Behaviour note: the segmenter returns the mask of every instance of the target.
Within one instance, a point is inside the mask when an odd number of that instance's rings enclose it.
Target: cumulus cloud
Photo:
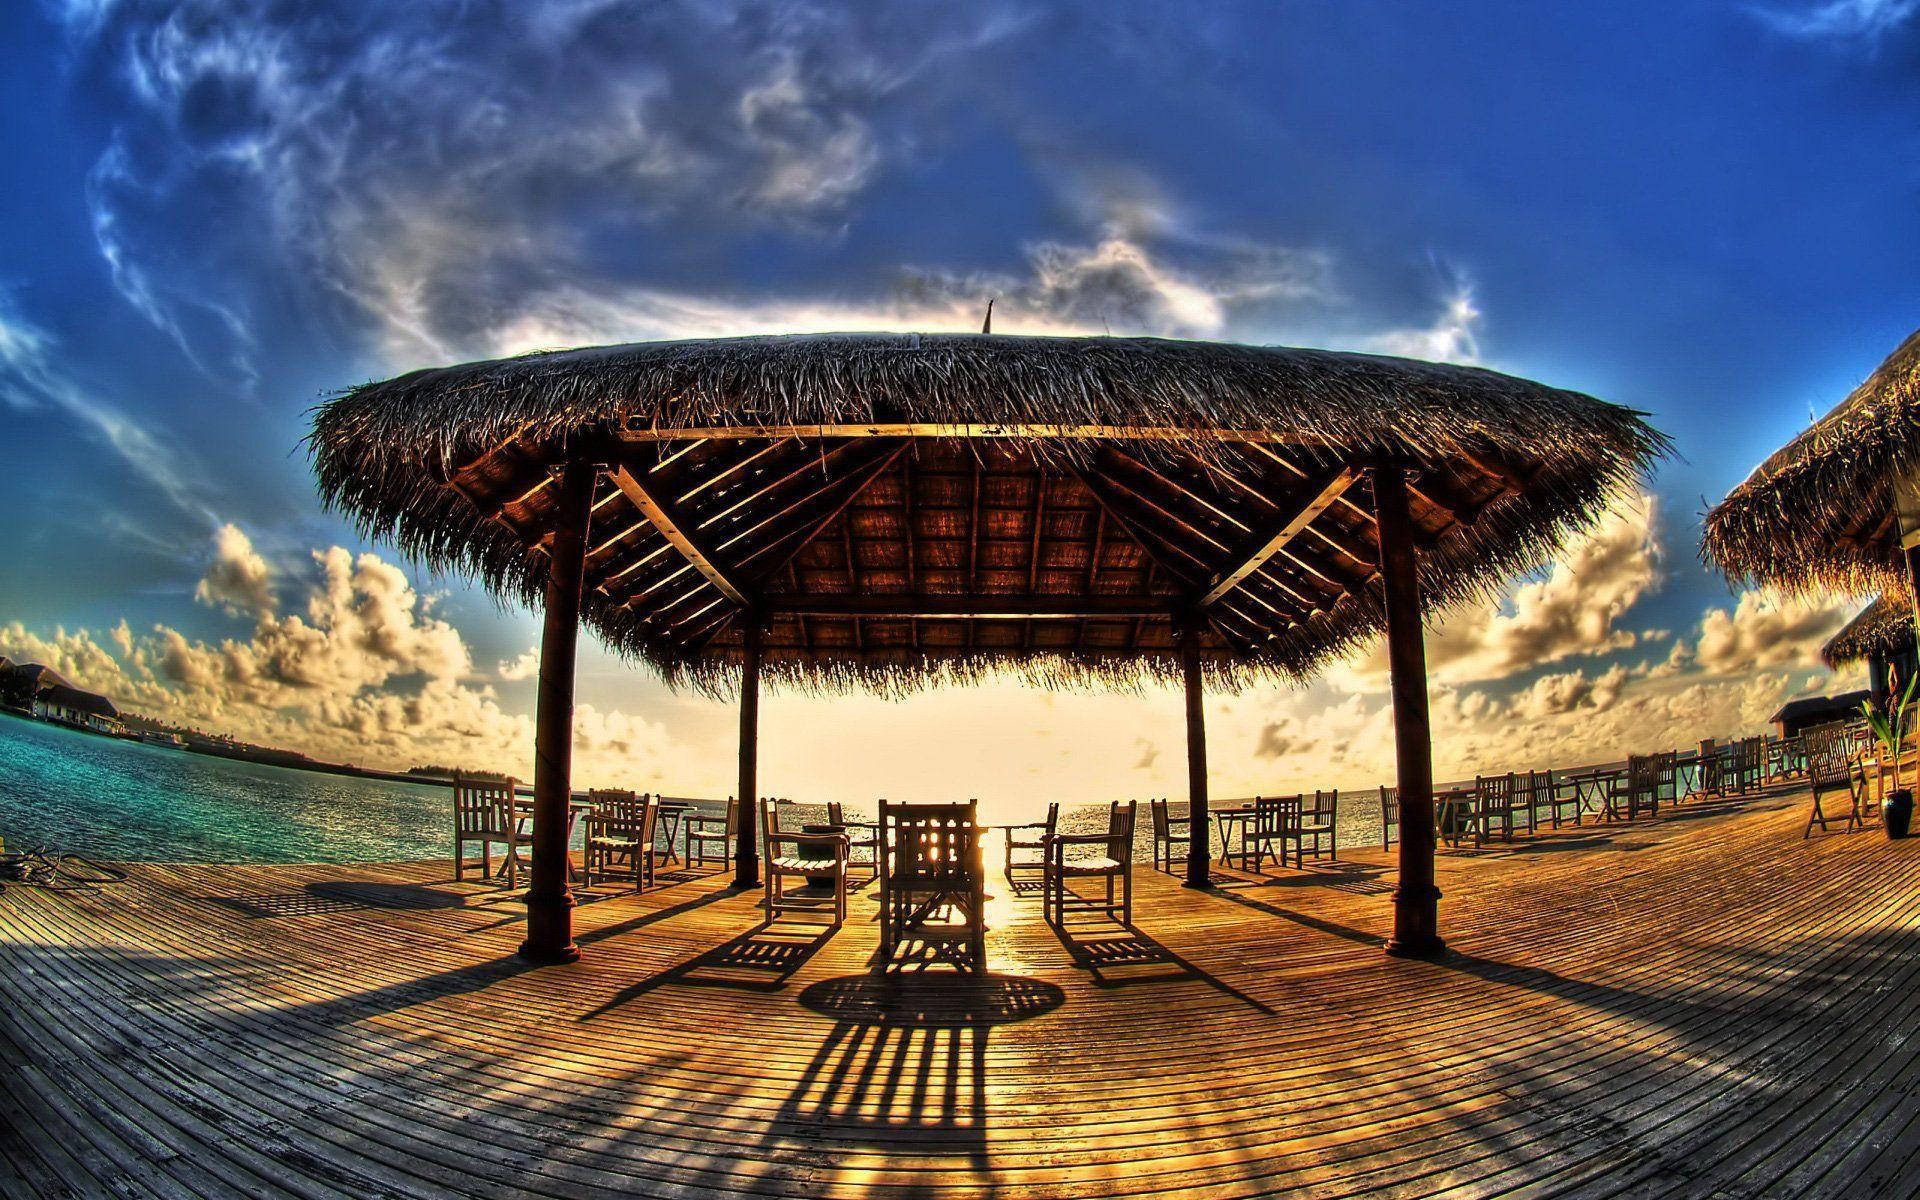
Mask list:
[[[539,653],[537,648],[530,648],[511,660],[503,660],[498,664],[496,672],[501,680],[512,682],[531,678],[537,673],[539,664]]]
[[[1700,670],[1719,676],[1780,667],[1817,667],[1817,649],[1851,617],[1858,604],[1834,598],[1807,600],[1788,598],[1763,591],[1743,591],[1732,610],[1716,607],[1708,609],[1703,615],[1690,657]]]
[[[1451,684],[1495,680],[1573,658],[1604,655],[1633,647],[1649,636],[1623,627],[1622,618],[1660,583],[1662,553],[1654,498],[1642,494],[1616,507],[1587,535],[1568,548],[1542,578],[1530,579],[1510,588],[1499,604],[1486,608],[1461,608],[1449,613],[1427,637],[1428,667],[1434,678]],[[1373,691],[1383,687],[1387,676],[1385,648],[1380,643],[1336,677],[1347,687]]]
[[[1516,712],[1534,719],[1560,715],[1586,709],[1604,709],[1612,707],[1629,678],[1629,671],[1619,663],[1593,678],[1580,670],[1542,675],[1514,700]]]
[[[275,604],[269,565],[255,550],[249,537],[234,524],[222,524],[215,534],[213,560],[196,588],[195,597],[199,602],[221,608],[237,615],[270,616]]]
[[[527,775],[531,764],[532,720],[527,714],[505,710],[491,686],[473,677],[471,653],[457,629],[439,618],[398,567],[374,554],[354,555],[338,547],[314,553],[315,574],[301,612],[276,612],[269,573],[242,530],[224,525],[216,536],[213,560],[197,594],[205,601],[257,617],[251,636],[212,642],[195,640],[164,624],[136,633],[124,621],[99,636],[88,630],[40,632],[15,622],[0,625],[0,653],[20,661],[39,661],[112,698],[124,708],[174,722],[341,760],[394,768],[434,761]],[[582,704],[577,711],[575,745],[584,779],[615,781],[656,777],[678,751],[663,726],[644,717]]]

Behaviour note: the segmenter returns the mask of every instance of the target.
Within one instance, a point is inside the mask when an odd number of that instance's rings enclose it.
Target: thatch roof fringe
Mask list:
[[[1163,446],[1129,442],[1129,453],[1176,455],[1223,467],[1239,452],[1231,436],[1255,433],[1281,440],[1293,460],[1331,465],[1391,456],[1436,471],[1465,460],[1525,463],[1526,475],[1432,545],[1422,567],[1436,606],[1492,595],[1513,574],[1537,567],[1643,478],[1669,442],[1634,411],[1486,370],[1369,355],[1130,338],[1046,338],[968,335],[815,335],[640,344],[565,351],[423,371],[346,391],[317,409],[309,443],[324,500],[362,531],[437,569],[477,576],[497,592],[538,605],[545,578],[544,557],[516,532],[449,486],[468,465],[511,440],[544,461],[600,452],[621,429],[898,423],[1155,427],[1176,431]],[[1175,653],[922,652],[898,647],[849,657],[769,650],[762,671],[774,683],[894,692],[1011,670],[1050,687],[1077,682],[1122,686],[1180,674]],[[1383,619],[1377,581],[1262,648],[1209,655],[1208,674],[1217,687],[1277,676],[1295,679],[1377,633]],[[585,616],[617,649],[651,661],[669,682],[723,693],[733,686],[734,650],[718,643],[696,655],[655,639],[641,613],[607,609],[590,595]],[[1098,447],[1093,441],[1033,439],[1021,443],[1035,455],[1084,463]]]
[[[1771,586],[1793,594],[1832,591],[1852,596],[1905,589],[1906,579],[1892,528],[1891,479],[1920,467],[1920,331],[1909,336],[1874,372],[1828,413],[1763,462],[1705,517],[1702,555],[1737,583]]]
[[[1853,618],[1821,647],[1821,659],[1831,668],[1836,669],[1880,655],[1890,659],[1915,650],[1915,631],[1912,602],[1903,594],[1891,594],[1878,597]]]

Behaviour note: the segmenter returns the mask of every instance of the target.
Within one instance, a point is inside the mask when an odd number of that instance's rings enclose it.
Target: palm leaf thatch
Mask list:
[[[1821,659],[1831,668],[1836,669],[1878,656],[1890,660],[1898,658],[1902,653],[1912,653],[1916,644],[1912,602],[1903,594],[1889,594],[1878,597],[1853,618],[1821,647]]]
[[[1492,594],[1507,577],[1537,567],[1642,477],[1667,444],[1636,412],[1491,371],[1367,355],[1147,339],[848,334],[649,343],[565,351],[423,371],[349,390],[319,407],[309,440],[323,497],[362,529],[435,568],[475,575],[497,594],[537,602],[548,574],[541,542],[558,512],[547,482],[558,463],[586,460],[608,468],[594,499],[583,618],[615,648],[653,664],[670,683],[727,691],[748,623],[762,627],[767,678],[800,687],[894,691],[1011,670],[1048,685],[1122,684],[1178,673],[1177,631],[1195,626],[1215,685],[1299,677],[1379,631],[1384,621],[1366,465],[1391,457],[1414,468],[1412,507],[1427,596],[1438,606]]]
[[[1906,589],[1907,582],[1896,530],[1892,480],[1920,465],[1920,332],[1914,333],[1837,406],[1761,464],[1705,517],[1703,553],[1735,582],[1769,585],[1797,595],[1824,589],[1854,595]]]

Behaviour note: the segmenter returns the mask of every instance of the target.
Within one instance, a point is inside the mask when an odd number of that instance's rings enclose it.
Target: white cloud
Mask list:
[[[851,203],[913,148],[900,113],[945,106],[958,60],[1018,31],[1023,20],[997,6],[922,10],[909,20],[889,11],[766,2],[623,4],[525,3],[491,26],[473,23],[457,0],[430,0],[383,14],[376,29],[330,9],[189,0],[178,6],[73,7],[66,15],[71,40],[126,87],[127,115],[92,174],[88,197],[98,245],[124,298],[202,363],[250,360],[255,313],[283,300],[286,279],[305,280],[417,354],[445,357],[514,318],[514,297],[603,273],[609,250],[670,221],[678,237],[776,226],[831,236]]]
[[[17,622],[0,625],[0,653],[20,661],[41,661],[134,712],[333,759],[394,768],[428,762],[500,770],[526,777],[531,765],[532,721],[527,714],[504,710],[491,687],[472,678],[470,650],[457,630],[436,616],[399,568],[373,554],[353,555],[338,547],[313,555],[318,571],[300,613],[276,613],[267,569],[242,531],[228,525],[217,533],[214,558],[199,593],[207,602],[254,613],[258,622],[250,637],[204,643],[161,624],[136,634],[123,621],[100,637],[86,630],[38,633]],[[670,763],[686,761],[661,724],[630,713],[583,704],[577,709],[575,745],[585,783],[658,779]]]
[[[1485,608],[1459,608],[1445,615],[1427,639],[1428,666],[1433,678],[1450,684],[1497,680],[1572,658],[1599,656],[1636,646],[1644,636],[1621,626],[1622,619],[1634,605],[1655,589],[1663,576],[1655,500],[1641,493],[1606,514],[1592,532],[1568,548],[1544,576],[1513,585],[1499,604]],[[1387,674],[1384,644],[1377,644],[1348,668],[1334,671],[1334,678],[1347,688],[1378,690],[1384,686]]]
[[[270,567],[254,549],[250,539],[235,524],[222,524],[215,534],[213,560],[196,588],[195,597],[199,602],[221,608],[234,614],[268,616],[275,606]]]
[[[1769,27],[1782,34],[1801,39],[1875,43],[1912,22],[1920,12],[1920,0],[1817,0],[1817,2],[1796,7],[1756,6],[1749,10]]]
[[[1399,357],[1473,364],[1479,362],[1480,352],[1476,329],[1483,315],[1476,303],[1473,286],[1461,276],[1451,281],[1443,294],[1441,308],[1432,324],[1422,328],[1391,330],[1361,339],[1361,348]]]
[[[52,408],[65,414],[185,513],[211,526],[216,523],[187,454],[129,414],[97,398],[60,366],[55,337],[20,314],[4,291],[0,291],[0,397],[16,409]]]
[[[1714,676],[1785,667],[1817,668],[1819,647],[1853,615],[1858,602],[1829,597],[1812,600],[1788,598],[1761,591],[1743,591],[1731,612],[1717,606],[1704,612],[1690,657],[1699,669]]]
[[[498,664],[496,673],[501,680],[512,682],[531,678],[537,673],[539,664],[539,652],[537,648],[530,648],[511,660],[503,660]]]

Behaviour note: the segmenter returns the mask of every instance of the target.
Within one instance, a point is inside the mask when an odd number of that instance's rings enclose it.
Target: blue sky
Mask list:
[[[819,327],[970,328],[992,294],[997,328],[1135,332],[1370,349],[1479,362],[1650,411],[1681,449],[1654,480],[1652,511],[1499,609],[1450,621],[1457,669],[1438,705],[1460,708],[1446,763],[1501,749],[1467,731],[1529,722],[1512,755],[1600,753],[1605,730],[1644,726],[1651,705],[1738,725],[1786,694],[1827,684],[1806,655],[1847,604],[1801,613],[1732,593],[1696,561],[1698,515],[1768,452],[1845,393],[1913,328],[1920,247],[1920,5],[1911,0],[1413,5],[1394,3],[868,5],[540,3],[383,5],[73,1],[0,11],[0,142],[0,467],[0,652],[46,656],[148,705],[330,752],[394,761],[522,738],[533,622],[458,581],[419,577],[318,509],[299,442],[309,407],[330,390],[424,364],[570,342]],[[951,711],[1018,712],[1020,776],[1087,794],[1172,787],[1176,727],[1119,742],[1111,726],[1156,727],[1168,697],[1062,701],[998,695],[943,700]],[[1332,748],[1378,732],[1377,674],[1364,662],[1305,693],[1223,700],[1219,721],[1251,787],[1262,773],[1364,775],[1374,758]],[[726,742],[726,716],[590,654],[585,683],[605,770],[699,777]],[[902,739],[940,710],[915,704],[869,712]],[[807,737],[776,734],[794,771],[828,771]],[[1047,736],[1103,749],[1096,760],[1039,751]],[[791,726],[827,712],[792,700]]]

